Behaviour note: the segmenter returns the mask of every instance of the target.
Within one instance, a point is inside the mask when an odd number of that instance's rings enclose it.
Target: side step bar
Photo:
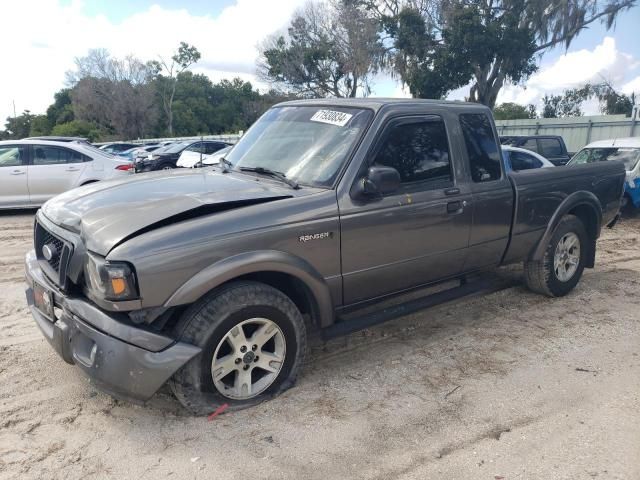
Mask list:
[[[422,297],[397,305],[384,308],[378,311],[357,316],[346,320],[338,317],[336,323],[322,330],[321,334],[324,341],[358,331],[422,310],[469,296],[475,296],[493,293],[513,286],[518,283],[511,280],[493,278],[488,280],[484,279],[469,283],[464,282],[459,286]]]

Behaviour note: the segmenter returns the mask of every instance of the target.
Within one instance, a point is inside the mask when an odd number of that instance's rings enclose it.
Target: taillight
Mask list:
[[[123,164],[119,165],[114,169],[124,171],[129,171],[134,169],[134,167],[133,163],[126,163],[128,164]]]

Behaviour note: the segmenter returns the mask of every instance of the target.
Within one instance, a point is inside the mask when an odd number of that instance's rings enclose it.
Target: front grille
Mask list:
[[[66,270],[72,251],[71,244],[65,241],[48,230],[38,222],[36,222],[34,236],[34,245],[37,257],[45,275],[56,284],[63,288],[66,286]],[[48,258],[45,257],[45,247],[48,247],[49,252],[54,253]]]

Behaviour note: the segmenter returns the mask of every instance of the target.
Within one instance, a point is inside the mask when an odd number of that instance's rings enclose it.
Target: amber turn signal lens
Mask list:
[[[123,293],[126,289],[126,283],[124,279],[122,278],[112,278],[111,280],[111,284],[113,291],[116,295],[119,295]]]

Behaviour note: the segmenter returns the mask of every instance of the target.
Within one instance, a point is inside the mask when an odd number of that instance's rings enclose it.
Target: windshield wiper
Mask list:
[[[240,167],[239,169],[240,171],[253,172],[260,174],[267,175],[274,177],[280,180],[290,186],[296,190],[300,188],[299,184],[295,181],[286,177],[286,175],[280,172],[274,171],[270,169],[262,167]]]

